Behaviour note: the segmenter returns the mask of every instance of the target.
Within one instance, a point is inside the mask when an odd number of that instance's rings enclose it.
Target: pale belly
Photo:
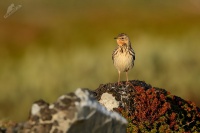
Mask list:
[[[124,51],[124,53],[120,54],[120,57],[119,54],[116,55],[114,59],[114,65],[118,71],[123,72],[125,72],[129,70],[133,67],[134,63],[133,56],[128,53],[127,55]]]

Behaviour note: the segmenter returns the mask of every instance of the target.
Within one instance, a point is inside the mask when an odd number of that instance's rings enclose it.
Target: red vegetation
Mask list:
[[[189,133],[196,132],[200,132],[200,108],[196,107],[195,103],[184,100],[179,97],[172,95],[164,89],[157,88],[147,84],[142,81],[133,80],[135,81],[130,81],[129,85],[126,85],[124,81],[120,87],[116,84],[108,84],[102,85],[95,91],[97,95],[97,99],[99,99],[102,93],[106,92],[112,94],[117,100],[121,102],[120,106],[118,108],[114,109],[121,114],[126,118],[129,123],[127,129],[127,133],[138,132],[164,132],[168,133],[173,132]]]
[[[143,88],[136,86],[135,89],[135,94],[136,92],[134,99],[134,103],[137,103],[137,105],[135,105],[135,108],[133,114],[134,114],[137,121],[137,122],[148,121],[151,123],[152,123],[165,113],[170,107],[170,105],[166,100],[165,96],[158,91],[157,92],[154,88],[148,89],[146,92]]]

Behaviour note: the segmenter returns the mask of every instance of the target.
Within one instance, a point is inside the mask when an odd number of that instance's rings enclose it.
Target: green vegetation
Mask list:
[[[22,1],[14,4],[21,4],[22,8],[6,19],[2,18],[11,2],[10,1],[0,2],[1,9],[0,13],[2,17],[0,23],[0,119],[5,120],[26,120],[28,110],[33,102],[41,98],[50,102],[56,99],[60,95],[68,92],[80,87],[87,87],[93,89],[97,88],[102,83],[117,82],[117,71],[112,64],[111,55],[116,45],[114,38],[118,33],[123,32],[127,33],[131,38],[136,55],[135,67],[129,73],[129,78],[143,80],[157,87],[165,88],[173,94],[194,102],[200,107],[199,97],[200,91],[200,58],[199,54],[200,46],[200,41],[199,37],[200,33],[200,12],[199,7],[200,3],[194,3],[186,1],[175,1],[161,2],[155,1],[151,2],[141,1],[140,2],[129,0],[125,2],[121,1],[96,2],[86,1],[84,2],[80,1],[51,1]],[[125,74],[121,78],[125,80]]]

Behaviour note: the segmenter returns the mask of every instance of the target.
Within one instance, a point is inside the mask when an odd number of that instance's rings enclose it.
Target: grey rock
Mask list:
[[[91,95],[90,91],[83,89],[78,89],[73,93],[60,96],[55,103],[49,105],[49,104],[42,100],[36,101],[32,106],[30,113],[30,117],[28,121],[24,123],[18,123],[11,131],[18,133],[24,132],[22,133],[126,133],[126,126],[127,122],[125,118],[118,114],[119,113],[109,111],[95,100]]]

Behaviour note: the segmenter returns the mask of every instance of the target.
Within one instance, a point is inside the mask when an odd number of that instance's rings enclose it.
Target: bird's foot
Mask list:
[[[127,81],[126,82],[127,87],[128,86],[132,86],[134,89],[134,86],[131,82]]]
[[[131,83],[128,81],[126,81],[126,85],[130,85]]]
[[[119,82],[118,81],[118,86],[123,86],[123,83]]]

